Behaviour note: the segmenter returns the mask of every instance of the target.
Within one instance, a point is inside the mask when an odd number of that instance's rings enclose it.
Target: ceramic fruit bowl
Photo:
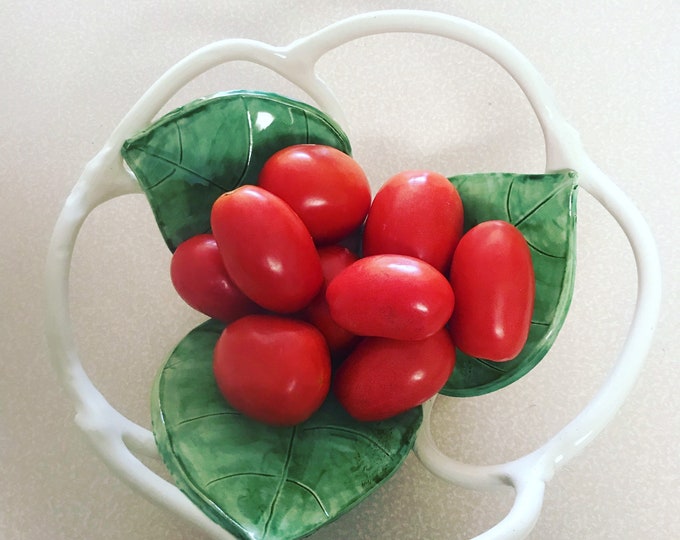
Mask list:
[[[356,505],[393,474],[412,449],[428,470],[447,481],[473,489],[513,486],[517,497],[505,519],[477,538],[524,538],[530,533],[540,514],[547,481],[602,430],[620,407],[640,371],[654,331],[660,300],[660,265],[651,232],[636,208],[587,156],[574,129],[561,117],[542,78],[524,56],[495,33],[467,21],[437,13],[414,11],[387,11],[354,16],[280,48],[248,40],[225,40],[201,48],[171,68],[142,96],[84,171],[65,204],[54,230],[47,261],[47,331],[56,369],[76,408],[76,421],[100,456],[118,476],[144,495],[215,538],[295,538],[307,536]],[[462,42],[490,56],[513,77],[531,104],[542,129],[546,151],[546,174],[477,174],[450,177],[465,203],[467,229],[484,220],[501,219],[518,226],[529,244],[536,276],[536,301],[527,343],[517,357],[501,367],[461,354],[441,394],[460,398],[491,392],[514,382],[535,366],[551,348],[569,307],[575,270],[574,243],[576,192],[585,189],[617,220],[633,249],[638,275],[637,303],[627,338],[614,369],[589,404],[570,423],[539,448],[512,462],[477,467],[448,457],[437,447],[431,434],[430,417],[434,398],[391,419],[364,423],[353,420],[331,396],[310,419],[296,426],[274,428],[245,418],[222,399],[211,378],[212,350],[225,325],[211,319],[182,338],[159,372],[151,390],[153,433],[126,418],[111,406],[86,375],[77,354],[69,316],[68,287],[71,258],[81,225],[95,207],[122,194],[145,192],[167,246],[173,251],[184,239],[208,231],[210,207],[217,197],[241,184],[254,184],[263,162],[277,150],[298,143],[320,143],[351,153],[342,107],[314,69],[322,56],[343,44],[365,36],[391,32],[408,32],[435,35]],[[185,85],[214,66],[237,60],[253,62],[277,72],[304,91],[319,107],[256,91],[229,91],[189,103],[154,122],[160,110]],[[162,458],[175,483],[164,480],[140,461],[142,457]]]

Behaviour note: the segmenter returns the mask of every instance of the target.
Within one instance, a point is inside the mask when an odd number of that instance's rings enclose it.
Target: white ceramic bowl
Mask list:
[[[661,294],[660,263],[651,231],[635,207],[609,178],[587,157],[577,134],[557,110],[550,91],[532,64],[513,46],[494,33],[473,23],[443,14],[418,11],[387,11],[365,14],[346,19],[281,48],[259,42],[238,39],[216,42],[192,53],[165,73],[142,97],[122,121],[99,153],[89,162],[67,200],[54,230],[47,261],[47,333],[56,369],[75,406],[77,425],[85,432],[99,455],[124,481],[154,501],[181,516],[215,538],[234,538],[197,509],[179,489],[157,475],[139,460],[140,456],[159,457],[152,433],[126,418],[111,406],[86,375],[76,351],[69,313],[68,288],[71,259],[81,225],[93,208],[119,195],[141,191],[139,185],[124,166],[119,150],[126,139],[147,126],[166,103],[187,83],[215,66],[237,60],[251,61],[273,70],[297,85],[318,103],[321,109],[344,126],[346,117],[331,91],[315,72],[316,64],[326,53],[350,41],[369,35],[391,32],[408,32],[436,35],[468,44],[492,58],[512,76],[528,99],[540,123],[546,145],[546,172],[567,168],[578,171],[580,188],[590,193],[614,217],[626,235],[634,253],[638,279],[637,303],[627,336],[616,364],[602,386],[580,414],[539,448],[514,461],[491,466],[474,466],[449,458],[435,445],[430,428],[431,401],[424,406],[425,417],[413,450],[428,469],[445,480],[474,489],[511,485],[516,493],[515,502],[505,519],[477,538],[511,539],[527,537],[539,517],[546,485],[553,475],[589,444],[616,414],[641,370],[657,320]]]

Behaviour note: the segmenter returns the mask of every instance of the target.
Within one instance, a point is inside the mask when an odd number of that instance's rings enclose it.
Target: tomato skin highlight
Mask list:
[[[424,260],[446,275],[448,272],[454,251],[463,231],[463,208],[462,201],[455,186],[444,176],[438,173],[424,170],[412,170],[402,172],[388,179],[376,194],[368,213],[363,234],[363,254],[367,256],[379,254],[399,254],[412,256]]]
[[[325,294],[328,284],[343,270],[358,260],[357,256],[345,247],[335,245],[318,248],[324,279],[324,284],[321,290],[308,306],[302,312],[303,319],[309,322],[319,329],[325,338],[332,354],[341,354],[347,351],[359,339],[356,335],[338,325],[331,316]]]
[[[310,324],[290,318],[271,315],[250,315],[240,319],[225,328],[214,349],[213,370],[218,388],[229,404],[250,418],[272,425],[287,426],[295,425],[307,419],[321,406],[330,389],[331,363],[323,335]]]
[[[387,419],[422,403],[437,393],[450,377],[455,365],[455,348],[446,329],[442,329],[429,337],[418,341],[405,341],[373,337],[363,339],[337,370],[333,384],[333,391],[340,402],[353,418],[362,421],[374,421]]]
[[[454,294],[448,281],[440,272],[422,260],[402,255],[376,255],[360,259],[338,274],[328,285],[326,296],[332,318],[342,327],[357,335],[382,337],[406,340],[420,340],[432,335],[446,324],[454,308]]]
[[[215,201],[211,214],[211,225],[226,270],[240,289],[257,304],[271,311],[282,313],[292,313],[301,309],[312,300],[322,287],[323,279],[320,261],[312,238],[301,220],[287,204],[276,196],[257,186],[245,185],[223,195]]]
[[[210,234],[201,234],[190,238],[179,244],[172,256],[170,267],[171,280],[176,291],[185,302],[194,309],[208,316],[228,323],[243,316],[257,312],[260,308],[239,289],[228,274],[223,264],[215,238]]]
[[[333,147],[315,144],[300,144],[285,148],[277,152],[266,161],[258,179],[258,185],[282,198],[299,215],[318,245],[332,244],[339,241],[356,229],[363,223],[371,203],[371,191],[369,182],[362,168],[352,157]]]
[[[456,294],[456,307],[449,325],[453,341],[460,350],[471,356],[494,361],[505,361],[517,357],[526,342],[531,322],[535,296],[535,280],[530,250],[521,232],[507,221],[494,220],[481,223],[468,231],[462,238],[454,254],[450,276],[451,285]]]

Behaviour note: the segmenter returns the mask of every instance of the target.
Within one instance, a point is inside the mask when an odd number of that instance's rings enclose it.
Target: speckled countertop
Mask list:
[[[549,482],[542,515],[531,536],[533,540],[680,538],[680,419],[678,310],[680,167],[680,11],[674,2],[559,2],[413,2],[207,1],[6,4],[0,7],[3,82],[0,220],[2,250],[0,278],[3,313],[0,328],[0,462],[5,466],[0,491],[0,537],[7,539],[196,539],[194,529],[145,500],[108,472],[73,423],[73,411],[52,370],[43,334],[43,271],[48,239],[61,205],[84,166],[139,96],[171,65],[200,46],[228,37],[248,37],[280,45],[358,12],[390,8],[429,9],[463,17],[489,27],[513,43],[534,63],[554,91],[560,110],[578,130],[592,159],[616,180],[646,217],[657,239],[665,276],[662,312],[656,337],[641,377],[616,418],[587,449]],[[376,186],[400,169],[420,167],[452,174],[481,171],[539,172],[545,161],[540,129],[524,97],[506,73],[482,54],[441,38],[412,35],[381,35],[345,45],[324,58],[319,68],[346,111],[354,153]],[[586,193],[579,195],[577,279],[572,309],[550,355],[526,377],[504,390],[479,398],[439,401],[433,418],[437,440],[451,455],[475,463],[494,463],[527,453],[565,425],[592,396],[615,361],[634,307],[635,273],[632,253],[615,221]],[[168,277],[169,256],[143,195],[121,197],[97,209],[85,223],[73,258],[71,304],[75,333],[86,370],[114,406],[139,424],[150,426],[148,396],[154,374],[173,344],[200,320],[176,297]],[[314,539],[470,538],[496,523],[511,507],[512,490],[473,492],[436,480],[413,455],[385,486],[346,516],[314,535]],[[220,90],[251,88],[302,96],[293,86],[261,68],[238,62],[211,71],[181,90],[168,107]]]

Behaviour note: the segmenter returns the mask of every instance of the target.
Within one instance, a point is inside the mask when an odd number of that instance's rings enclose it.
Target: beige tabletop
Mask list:
[[[680,11],[675,0],[607,2],[350,1],[90,2],[2,2],[0,206],[2,303],[0,389],[0,539],[185,539],[201,537],[190,526],[144,499],[107,470],[73,422],[74,410],[53,371],[44,336],[44,262],[52,226],[74,182],[129,108],[165,70],[198,47],[226,37],[246,37],[281,45],[361,11],[390,8],[430,9],[470,19],[504,35],[534,63],[553,90],[560,109],[579,132],[590,156],[631,198],[648,221],[657,240],[665,276],[661,318],[652,348],[639,380],[614,420],[589,447],[548,482],[544,508],[531,539],[680,539],[680,378],[678,371],[680,196]],[[318,67],[346,111],[354,153],[376,186],[402,168],[429,168],[450,175],[478,171],[541,172],[545,157],[539,126],[520,90],[494,62],[465,46],[430,36],[384,35],[355,41],[329,54]],[[578,268],[572,309],[550,354],[530,374],[504,390],[478,398],[440,400],[433,420],[437,439],[450,455],[475,464],[510,460],[536,447],[567,423],[592,397],[612,366],[625,336],[635,302],[635,267],[631,250],[616,223],[588,193],[578,194]],[[149,428],[149,393],[154,374],[172,346],[201,319],[177,298],[168,278],[168,254],[143,195],[129,195],[95,209],[81,231],[71,267],[71,315],[84,368],[109,401],[129,418]],[[316,539],[470,538],[496,523],[511,508],[512,490],[473,492],[434,478],[412,454],[393,478],[358,507],[312,537]],[[299,97],[301,91],[264,69],[240,62],[216,69],[185,87],[167,108],[216,91],[243,88],[267,90]]]

